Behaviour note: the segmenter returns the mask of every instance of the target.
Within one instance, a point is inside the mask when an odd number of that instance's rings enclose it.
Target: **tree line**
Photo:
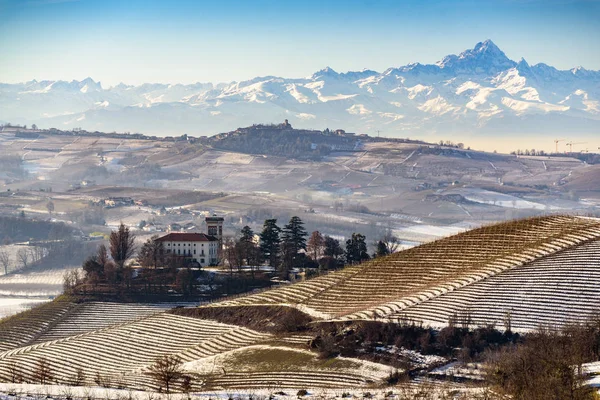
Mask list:
[[[334,270],[349,265],[358,264],[371,258],[388,255],[398,249],[399,241],[389,231],[382,239],[375,243],[376,253],[369,255],[366,237],[359,233],[354,233],[342,244],[339,240],[315,230],[309,235],[304,226],[304,222],[297,216],[293,216],[283,227],[277,226],[277,219],[271,218],[264,221],[262,230],[257,236],[249,226],[245,226],[240,230],[239,239],[229,238],[225,241],[224,259],[232,272],[236,268],[248,266],[253,274],[259,265],[266,264],[278,273],[280,277],[287,279],[291,270],[298,268],[309,268],[321,270]]]
[[[225,238],[220,256],[221,265],[229,269],[229,274],[217,274],[202,270],[196,265],[166,250],[163,243],[155,235],[136,249],[135,235],[124,223],[110,233],[108,245],[101,244],[93,255],[84,260],[82,267],[85,275],[79,276],[72,273],[65,276],[64,287],[66,293],[132,295],[164,295],[174,292],[181,295],[219,296],[225,294],[239,293],[272,285],[270,277],[274,274],[287,281],[294,270],[305,270],[308,276],[324,271],[336,270],[347,265],[357,264],[374,257],[387,255],[398,249],[399,240],[389,233],[373,245],[376,252],[369,254],[365,235],[354,233],[343,243],[337,239],[317,231],[308,234],[301,219],[294,215],[284,227],[278,226],[277,219],[265,219],[262,230],[257,236],[248,225],[242,228],[237,238]],[[134,270],[129,262],[134,256],[140,268]]]

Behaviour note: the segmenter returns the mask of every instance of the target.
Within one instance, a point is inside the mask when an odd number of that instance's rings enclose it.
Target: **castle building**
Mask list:
[[[164,248],[167,254],[174,254],[183,258],[189,262],[194,262],[198,264],[202,267],[216,265],[219,263],[221,252],[223,236],[223,226],[224,218],[215,216],[206,218],[207,229],[208,233],[172,232],[155,240],[163,243]]]
[[[219,241],[216,237],[200,233],[190,233],[184,232],[178,233],[173,232],[155,240],[163,243],[166,254],[174,254],[183,257],[186,261],[198,263],[202,267],[213,265],[217,265],[219,261]]]

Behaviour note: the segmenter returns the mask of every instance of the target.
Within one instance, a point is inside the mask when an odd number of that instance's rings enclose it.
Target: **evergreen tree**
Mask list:
[[[236,242],[236,247],[242,259],[245,260],[246,264],[250,266],[253,280],[254,278],[256,265],[259,264],[260,254],[259,250],[254,241],[254,233],[249,226],[244,226],[241,231],[241,235],[240,239]]]
[[[380,257],[385,256],[390,254],[390,249],[389,251],[388,247],[384,241],[381,240],[377,242],[376,249],[375,257]]]
[[[280,236],[281,228],[277,226],[277,219],[267,219],[264,223],[262,231],[260,235],[260,251],[263,259],[268,261],[271,267],[276,268],[279,266],[279,261],[280,245],[281,241]]]
[[[254,237],[254,233],[250,227],[246,225],[241,229],[241,233],[240,242],[247,243],[253,243]]]
[[[349,264],[356,264],[361,262],[370,258],[367,251],[366,239],[364,235],[357,233],[353,233],[351,238],[346,241],[346,262]]]
[[[299,217],[293,216],[290,220],[288,224],[284,228],[282,234],[282,242],[287,245],[289,245],[293,252],[296,254],[301,250],[306,250],[306,238],[308,235],[303,222]]]
[[[340,256],[344,254],[344,251],[341,246],[339,241],[329,236],[325,236],[324,241],[324,250],[323,252],[325,256],[333,258],[337,260]]]
[[[285,271],[281,271],[285,274],[292,268],[297,267],[300,259],[298,256],[300,250],[306,250],[306,238],[308,234],[304,228],[304,224],[300,218],[296,216],[293,216],[284,228],[282,232],[282,252],[283,254]]]

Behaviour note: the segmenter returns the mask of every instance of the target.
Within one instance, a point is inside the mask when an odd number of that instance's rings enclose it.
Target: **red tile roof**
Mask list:
[[[170,233],[166,235],[155,240],[158,241],[169,241],[190,242],[202,242],[219,241],[216,237],[204,234],[205,233]]]

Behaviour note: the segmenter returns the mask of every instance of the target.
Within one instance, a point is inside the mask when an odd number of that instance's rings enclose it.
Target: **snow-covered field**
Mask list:
[[[23,399],[27,400],[42,399],[63,399],[67,398],[91,400],[101,399],[152,400],[187,400],[191,398],[199,400],[226,400],[230,399],[249,400],[253,399],[262,400],[272,399],[285,400],[296,400],[300,398],[313,399],[341,399],[354,398],[391,399],[406,398],[414,396],[425,391],[432,394],[431,400],[454,398],[448,395],[462,393],[480,393],[484,390],[480,388],[457,387],[447,382],[431,382],[402,384],[398,386],[381,389],[322,389],[306,388],[307,393],[305,397],[298,396],[298,390],[281,387],[272,387],[254,390],[239,390],[200,392],[187,394],[168,394],[145,391],[138,391],[96,387],[75,387],[60,385],[44,385],[0,383],[0,400],[10,400]]]
[[[42,303],[50,300],[49,298],[45,299],[39,298],[15,297],[0,297],[0,319],[26,310],[32,307]]]
[[[432,376],[445,377],[462,378],[472,380],[482,380],[485,375],[485,371],[481,363],[469,363],[465,364],[460,362],[454,362],[449,364],[439,367],[433,370],[428,374]]]
[[[0,276],[0,318],[8,316],[17,313],[26,309],[37,303],[48,301],[62,293],[63,276],[68,269],[61,270],[53,270],[41,272],[19,273],[10,274],[6,276]]]
[[[459,193],[463,195],[467,200],[475,202],[508,208],[523,209],[546,210],[558,210],[559,208],[555,206],[547,205],[536,202],[530,201],[514,196],[506,194],[479,189],[471,188],[460,189]]]
[[[461,226],[457,227],[453,226],[446,226],[424,225],[415,225],[399,229],[397,231],[398,236],[401,237],[409,236],[412,234],[429,236],[436,237],[443,237],[453,235],[465,231],[465,228]]]

